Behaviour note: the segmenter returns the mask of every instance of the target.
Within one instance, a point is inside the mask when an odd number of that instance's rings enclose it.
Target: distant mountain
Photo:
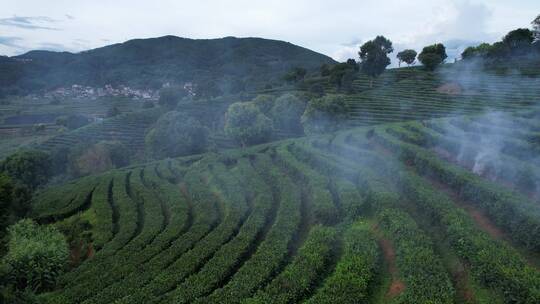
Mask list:
[[[23,55],[11,57],[0,57],[0,73],[5,73],[0,79],[0,89],[30,91],[47,89],[74,84],[80,84],[94,86],[126,84],[133,87],[156,88],[167,82],[178,83],[192,82],[197,83],[215,82],[222,91],[254,88],[277,80],[293,67],[302,67],[312,71],[324,63],[335,63],[330,57],[287,42],[257,38],[239,38],[229,37],[218,39],[196,40],[170,36],[165,36],[160,38],[138,39],[78,53],[42,51],[31,51]]]

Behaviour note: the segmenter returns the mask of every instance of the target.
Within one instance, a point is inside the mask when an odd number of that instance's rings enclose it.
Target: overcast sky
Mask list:
[[[494,42],[510,30],[520,27],[528,27],[536,15],[540,14],[540,0],[410,0],[406,1],[388,0],[268,0],[201,0],[197,1],[173,0],[156,0],[150,1],[128,0],[2,0],[0,12],[0,54],[10,56],[20,54],[32,49],[65,50],[75,52],[133,39],[172,35],[191,38],[216,38],[228,36],[247,37],[259,37],[283,40],[321,52],[341,61],[357,57],[358,48],[360,44],[381,34],[392,40],[397,51],[406,48],[420,48],[428,43],[445,42],[449,49],[450,57],[464,47],[481,41]]]

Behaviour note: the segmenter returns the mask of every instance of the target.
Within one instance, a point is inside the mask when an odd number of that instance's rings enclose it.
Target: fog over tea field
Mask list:
[[[539,4],[525,1],[506,4],[484,1],[410,2],[414,12],[407,16],[403,4],[361,4],[343,0],[331,6],[320,2],[248,4],[233,0],[229,6],[191,3],[127,4],[120,10],[119,4],[65,4],[11,1],[0,15],[0,68],[0,303],[86,304],[207,303],[540,303],[540,14]],[[144,16],[145,28],[134,22],[135,16]],[[388,22],[383,27],[372,15]],[[106,23],[109,31],[98,30]]]

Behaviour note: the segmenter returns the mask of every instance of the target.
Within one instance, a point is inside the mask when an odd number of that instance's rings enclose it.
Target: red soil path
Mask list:
[[[398,271],[395,260],[396,258],[394,247],[392,243],[389,239],[385,238],[379,230],[377,225],[373,225],[372,229],[374,233],[377,237],[380,246],[383,252],[383,255],[387,265],[388,271],[390,273],[392,281],[386,294],[386,298],[392,298],[397,296],[403,292],[406,287],[404,283],[399,279]]]

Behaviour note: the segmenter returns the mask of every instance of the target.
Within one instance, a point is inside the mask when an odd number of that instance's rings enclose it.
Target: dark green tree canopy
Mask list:
[[[157,159],[168,157],[175,157],[193,154],[201,153],[206,150],[208,143],[208,129],[201,124],[198,120],[181,112],[175,111],[170,111],[162,116],[156,123],[154,127],[149,131],[145,138],[146,149],[151,156]]]
[[[271,110],[271,114],[275,127],[280,130],[297,134],[303,132],[303,129],[300,120],[303,113],[306,107],[306,103],[295,95],[289,93],[283,95],[276,99],[275,104]]]
[[[307,73],[307,70],[304,68],[300,67],[296,67],[292,69],[284,76],[285,81],[289,82],[294,83],[302,81],[305,77]]]
[[[348,107],[343,95],[326,95],[323,97],[314,99],[309,101],[305,111],[301,118],[301,120],[305,133],[309,135],[332,132],[338,129],[344,121],[348,112]]]
[[[534,35],[536,41],[540,40],[540,15],[538,15],[532,22],[533,31]]]
[[[391,61],[388,55],[393,52],[392,42],[383,36],[377,36],[375,39],[367,42],[361,47],[359,54],[361,61],[362,61],[361,68],[362,71],[371,77],[376,77],[383,73],[387,66],[390,65]]]
[[[401,64],[401,62],[404,62],[410,65],[414,63],[416,59],[417,53],[415,50],[409,49],[407,49],[402,51],[397,54],[397,57],[399,61],[399,64]]]
[[[181,87],[177,86],[169,86],[171,87],[162,88],[159,93],[159,104],[166,107],[170,108],[174,108],[183,97],[187,96],[187,92]]]
[[[418,58],[427,69],[432,71],[436,69],[439,65],[443,63],[446,58],[448,57],[446,53],[446,49],[444,45],[440,43],[424,47]]]
[[[359,66],[355,59],[350,58],[345,62],[353,69],[351,70],[357,71],[359,70]]]
[[[266,115],[268,115],[268,114],[274,105],[275,100],[276,100],[275,96],[266,94],[262,94],[257,96],[251,101],[259,108],[260,111]]]
[[[492,45],[487,53],[487,57],[491,59],[498,59],[506,57],[509,53],[510,51],[508,45],[504,43],[499,41],[500,42],[497,42]]]
[[[49,179],[51,172],[50,158],[48,154],[44,152],[35,150],[30,150],[26,151],[21,151],[7,157],[0,165],[0,171],[4,171],[11,177],[30,188],[30,189],[34,189],[41,185],[45,184]]]
[[[252,102],[237,102],[229,106],[226,116],[225,131],[229,136],[240,142],[243,146],[248,145],[262,143],[268,140],[273,130],[273,125],[272,120],[262,113],[258,107]]]
[[[510,32],[504,37],[502,41],[509,49],[512,54],[524,54],[530,51],[531,44],[534,40],[534,35],[532,31],[528,29],[524,28],[520,28]]]
[[[472,46],[467,48],[462,52],[461,57],[466,60],[469,59],[482,57],[486,56],[489,52],[492,46],[488,43],[483,43],[477,46]]]

